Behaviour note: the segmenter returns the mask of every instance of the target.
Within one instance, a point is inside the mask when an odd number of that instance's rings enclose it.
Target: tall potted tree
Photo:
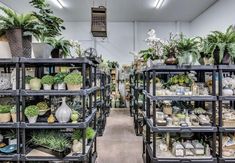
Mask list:
[[[50,54],[53,48],[50,44],[49,46],[47,39],[49,38],[53,38],[62,34],[60,33],[62,29],[64,29],[66,28],[61,25],[63,22],[63,20],[53,15],[53,11],[50,9],[50,5],[44,0],[34,0],[30,1],[30,3],[34,8],[38,10],[38,12],[33,12],[33,15],[39,20],[39,24],[34,28],[34,34],[35,38],[40,42],[38,43],[33,43],[33,47],[34,55],[36,58],[49,58],[50,56]]]

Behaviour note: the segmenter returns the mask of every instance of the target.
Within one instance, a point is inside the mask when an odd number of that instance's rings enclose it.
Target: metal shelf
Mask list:
[[[145,118],[146,121],[152,132],[160,133],[161,132],[168,132],[173,133],[175,132],[180,133],[191,132],[189,133],[194,132],[204,132],[202,133],[211,132],[217,132],[217,127],[211,126],[199,126],[195,127],[191,126],[183,127],[171,126],[167,127],[169,126],[158,126],[154,127],[152,121],[149,119]]]
[[[0,123],[0,128],[2,128],[3,130],[3,128],[7,129],[10,128],[14,128],[15,129],[20,128],[20,123],[16,123],[10,122],[8,123]]]
[[[235,132],[235,127],[219,127],[219,132]]]
[[[231,71],[235,71],[235,65],[218,65],[218,69],[220,70]]]
[[[20,155],[19,154],[5,155],[1,155],[0,153],[0,161],[19,161],[20,159]]]
[[[1,58],[0,61],[0,66],[9,65],[14,65],[19,62],[19,58],[17,57],[13,57],[15,58]]]
[[[153,157],[153,152],[150,145],[148,144],[146,144],[146,147],[151,160],[151,163],[217,163],[217,158],[210,157],[206,158],[200,158],[200,156],[197,158],[192,158],[194,157],[190,158],[191,157],[186,158],[182,157],[183,158],[177,157],[171,157],[173,158],[169,157],[168,158],[166,157]]]
[[[0,95],[5,96],[19,96],[19,90],[0,90]]]
[[[219,98],[218,96],[219,100],[224,101],[235,101],[235,96],[219,96]]]
[[[218,163],[235,163],[235,157],[226,157],[228,158],[224,157],[223,158],[219,158],[218,161]]]

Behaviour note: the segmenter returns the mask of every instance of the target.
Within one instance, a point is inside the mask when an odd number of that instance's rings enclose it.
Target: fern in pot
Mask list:
[[[65,58],[70,55],[71,51],[70,53],[70,49],[72,46],[69,40],[65,40],[64,38],[57,39],[53,38],[50,38],[47,40],[49,44],[53,46],[54,49],[52,50],[51,55],[52,58]]]
[[[64,78],[64,82],[66,83],[68,90],[75,91],[76,91],[80,90],[82,85],[83,79],[82,75],[79,73],[74,72],[69,74]]]
[[[214,64],[214,59],[213,55],[210,50],[210,46],[209,42],[207,38],[199,38],[200,40],[199,46],[200,58],[200,60],[201,58],[200,63],[206,65],[210,65]]]
[[[54,76],[54,80],[55,86],[54,84],[54,89],[63,90],[67,89],[66,88],[64,81],[64,78],[69,74],[62,72],[58,73]]]
[[[29,123],[36,123],[39,113],[39,108],[35,105],[31,105],[27,107],[26,106],[24,113],[28,119]]]
[[[207,37],[209,44],[209,51],[214,57],[214,61],[216,65],[221,64],[230,64],[235,57],[235,30],[233,26],[230,26],[226,31],[225,33],[218,31],[214,31],[210,33]]]
[[[54,85],[54,77],[50,75],[46,75],[42,77],[41,82],[43,85],[43,89],[46,90],[51,90],[52,88],[53,83]]]
[[[177,54],[177,58],[180,65],[186,64],[187,65],[200,65],[199,60],[200,56],[199,49],[199,43],[198,38],[187,38],[182,34],[180,34],[180,37],[177,41],[176,39]]]

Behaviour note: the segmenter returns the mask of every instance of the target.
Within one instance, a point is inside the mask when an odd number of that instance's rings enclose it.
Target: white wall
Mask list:
[[[191,22],[190,27],[191,36],[204,36],[211,32],[210,31],[214,30],[225,31],[227,27],[231,25],[231,24],[235,24],[235,0],[220,0],[217,2],[202,14],[194,20]]]
[[[90,22],[65,22],[66,29],[63,33],[63,36],[67,39],[71,39],[78,40],[82,43],[82,47],[87,48],[92,47],[96,47],[98,53],[103,55],[103,58],[112,60],[117,61],[121,64],[125,64],[133,62],[133,56],[128,53],[135,50],[137,52],[142,49],[147,47],[144,41],[147,36],[147,31],[152,28],[156,30],[157,36],[162,39],[167,40],[170,32],[176,33],[183,32],[187,35],[190,35],[189,30],[189,23],[184,22],[180,23],[174,22],[135,22],[137,23],[131,22],[108,22],[108,38],[103,40],[101,39],[97,39],[96,44],[90,32]],[[137,26],[134,28],[134,24]]]

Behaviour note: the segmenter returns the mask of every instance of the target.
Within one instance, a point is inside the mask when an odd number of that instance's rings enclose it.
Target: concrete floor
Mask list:
[[[112,110],[109,117],[107,118],[107,122],[105,131],[103,136],[102,137],[98,137],[97,146],[97,150],[98,154],[97,163],[143,163],[142,154],[142,136],[138,137],[135,135],[133,123],[133,118],[129,116],[129,109],[125,109],[124,108],[120,109],[110,109]]]

